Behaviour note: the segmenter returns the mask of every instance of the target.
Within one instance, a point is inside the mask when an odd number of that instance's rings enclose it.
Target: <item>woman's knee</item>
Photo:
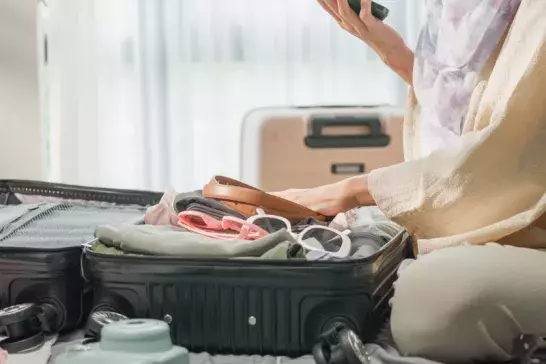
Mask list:
[[[546,279],[546,253],[516,248],[507,248],[496,245],[481,247],[464,247],[442,250],[421,258],[403,271],[396,285],[391,324],[395,341],[405,354],[419,355],[445,361],[476,359],[506,359],[511,349],[513,340],[523,329],[546,329],[546,321],[537,317],[541,299],[546,299],[546,289],[537,286],[540,280]]]

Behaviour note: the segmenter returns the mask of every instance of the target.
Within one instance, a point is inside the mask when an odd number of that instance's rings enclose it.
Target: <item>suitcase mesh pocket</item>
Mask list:
[[[107,207],[61,204],[40,204],[38,208],[31,210],[0,228],[0,248],[23,248],[52,250],[76,247],[93,240],[95,227],[102,224],[138,223],[142,220],[146,209],[142,207],[129,206]],[[2,216],[17,216],[13,211],[22,209],[19,204],[0,209],[0,221],[7,220]]]

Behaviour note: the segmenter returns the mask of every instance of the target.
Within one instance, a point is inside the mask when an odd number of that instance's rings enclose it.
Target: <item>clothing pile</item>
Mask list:
[[[376,253],[401,231],[401,227],[390,221],[377,209],[360,209],[341,214],[330,221],[321,221],[312,216],[296,221],[290,220],[285,216],[270,214],[259,208],[255,215],[241,213],[241,209],[233,208],[219,199],[205,197],[202,190],[179,194],[169,189],[158,204],[148,209],[143,224],[100,225],[95,229],[96,240],[91,249],[96,253],[109,254],[157,255],[196,258],[260,259],[279,260],[297,259],[314,261],[321,260],[341,260],[366,258]]]

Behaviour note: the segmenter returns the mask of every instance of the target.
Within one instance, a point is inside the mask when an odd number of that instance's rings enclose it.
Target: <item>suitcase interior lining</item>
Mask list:
[[[146,207],[128,206],[93,206],[74,204],[56,204],[46,203],[44,204],[0,206],[0,249],[11,248],[18,248],[42,250],[59,250],[77,247],[93,240],[95,227],[102,224],[121,224],[125,223],[134,224],[141,222],[146,211]]]

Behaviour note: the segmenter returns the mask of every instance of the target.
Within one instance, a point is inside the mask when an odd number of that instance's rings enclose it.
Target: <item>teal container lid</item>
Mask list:
[[[105,351],[121,351],[137,353],[156,353],[165,352],[171,350],[173,345],[168,324],[162,321],[143,319],[134,319],[130,320],[125,320],[107,325],[102,329],[101,335],[100,348]]]

